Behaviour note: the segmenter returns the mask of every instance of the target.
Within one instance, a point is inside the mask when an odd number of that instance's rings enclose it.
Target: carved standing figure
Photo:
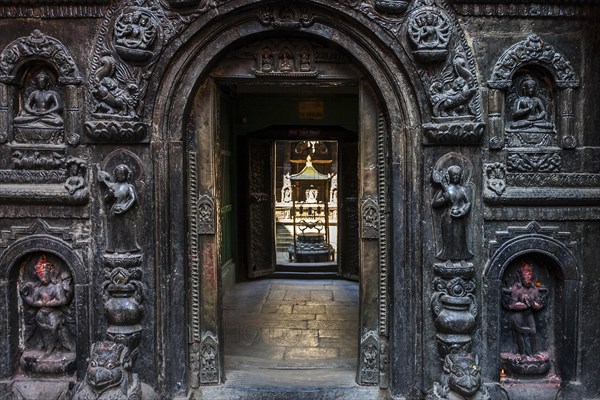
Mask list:
[[[34,79],[36,90],[32,91],[24,103],[23,108],[19,114],[14,120],[15,126],[28,127],[47,127],[54,128],[63,126],[63,119],[59,114],[62,109],[57,92],[49,89],[50,83],[50,76],[44,72],[39,72]]]
[[[443,260],[464,260],[473,257],[467,246],[467,238],[468,218],[471,208],[471,197],[467,188],[461,184],[463,173],[461,166],[454,165],[449,167],[444,177],[439,176],[439,172],[435,171],[433,176],[434,181],[442,185],[442,188],[436,192],[433,199],[432,206],[436,208],[446,207],[442,217],[442,250],[438,253],[436,257]]]
[[[533,270],[530,264],[523,264],[516,272],[517,281],[509,287],[504,289],[503,306],[510,311],[510,319],[515,336],[518,352],[522,355],[529,356],[533,356],[540,351],[537,344],[536,333],[537,335],[536,322],[533,313],[542,309],[545,302],[545,290],[538,282],[534,282]]]
[[[51,262],[47,260],[46,256],[42,254],[35,266],[37,281],[26,281],[21,283],[19,291],[24,302],[29,306],[37,309],[35,316],[36,328],[38,331],[42,349],[45,357],[64,349],[68,350],[72,349],[68,332],[66,330],[63,308],[71,301],[73,292],[71,277],[67,271],[61,271]]]
[[[132,175],[131,171],[128,166],[121,164],[114,168],[114,179],[105,171],[99,171],[99,180],[107,187],[108,191],[105,199],[110,206],[107,218],[107,243],[106,252],[111,253],[120,253],[135,252],[140,250],[137,240],[137,232],[139,228],[136,223],[136,215],[133,211],[135,205],[137,201],[137,195],[134,185],[129,182]]]
[[[520,96],[514,102],[512,112],[513,121],[508,125],[513,129],[530,129],[553,130],[554,126],[550,121],[543,101],[537,95],[537,89],[538,85],[536,80],[530,76],[526,76],[522,82],[520,88]]]

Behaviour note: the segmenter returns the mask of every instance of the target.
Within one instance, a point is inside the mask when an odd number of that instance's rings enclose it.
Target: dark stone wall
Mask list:
[[[140,7],[124,2],[30,2],[21,5],[0,1],[0,50],[38,30],[67,50],[77,68],[77,80],[52,85],[62,95],[65,139],[58,145],[37,137],[19,140],[12,127],[34,85],[21,79],[24,69],[46,65],[59,80],[68,74],[42,50],[20,52],[19,61],[6,70],[0,61],[0,200],[0,312],[2,343],[0,350],[0,394],[18,379],[18,277],[11,267],[25,252],[16,251],[21,240],[40,238],[38,250],[82,263],[87,281],[78,283],[78,357],[84,361],[93,342],[112,339],[139,350],[132,368],[144,382],[164,396],[182,395],[203,383],[222,383],[222,371],[207,375],[197,358],[204,346],[213,346],[218,353],[219,306],[218,277],[202,276],[201,298],[214,296],[216,312],[194,311],[193,278],[192,264],[210,265],[210,227],[200,224],[202,232],[190,232],[189,220],[199,216],[192,211],[193,186],[189,152],[206,153],[213,143],[198,143],[208,111],[201,85],[208,76],[242,79],[296,79],[284,76],[256,75],[254,58],[240,51],[262,40],[288,37],[314,40],[342,58],[315,61],[322,69],[318,79],[335,79],[342,60],[375,91],[378,126],[369,138],[382,138],[378,161],[389,186],[381,204],[388,207],[386,249],[389,271],[379,289],[385,291],[384,318],[390,329],[381,335],[382,363],[380,386],[393,396],[421,399],[446,384],[445,363],[477,360],[492,399],[503,391],[516,400],[532,393],[539,398],[594,398],[600,396],[600,383],[595,372],[600,360],[598,309],[600,218],[600,100],[598,96],[600,60],[599,6],[586,2],[554,1],[544,5],[521,3],[514,10],[504,1],[304,1],[307,10],[292,7],[295,20],[286,20],[276,13],[267,15],[262,1],[142,1]],[[501,298],[504,271],[517,256],[544,254],[539,259],[554,281],[544,283],[551,292],[543,328],[548,330],[552,372],[562,378],[561,386],[546,376],[524,379],[516,373],[501,385],[499,341],[509,341]],[[497,61],[514,45],[534,33],[568,61],[579,84],[556,82],[548,62],[535,57],[511,72],[539,73],[538,85],[546,85],[546,98],[558,137],[553,145],[492,143],[500,119],[502,136],[512,121],[496,109],[510,104],[511,81],[504,87],[493,78]],[[443,234],[444,210],[433,205],[443,185],[434,175],[459,163],[470,177],[461,181],[470,204],[464,242],[474,257],[446,257],[438,255],[450,240]],[[127,7],[141,8],[162,33],[139,51],[118,55],[111,41],[113,19]],[[420,6],[446,14],[452,37],[445,58],[426,52],[419,54],[406,34]],[[459,278],[474,282],[469,302],[477,311],[461,311],[452,318],[474,319],[473,328],[446,328],[432,299],[442,297],[434,281],[443,275],[444,279]],[[119,182],[114,168],[124,163],[132,172],[121,188],[132,187],[135,195],[129,227],[118,226],[117,242],[128,242],[134,234],[140,247],[112,251],[110,185]],[[444,75],[448,82],[437,98],[447,99],[456,93],[447,88],[460,78],[459,67],[467,83],[454,90],[472,90],[466,103],[440,112],[432,99],[433,75]],[[15,151],[61,153],[61,168],[15,167]],[[64,187],[69,158],[84,160],[83,188],[70,195]],[[451,333],[467,336],[470,346],[455,342],[453,350],[440,349],[439,335]],[[191,339],[193,320],[216,319],[214,327]],[[232,39],[212,37],[230,24],[238,40],[223,52]],[[163,98],[170,87],[185,87],[186,98]],[[76,380],[84,383],[87,364],[81,360],[76,367]],[[555,154],[559,163],[550,165],[537,157]],[[498,162],[503,172],[493,176],[486,168]],[[196,233],[204,253],[190,250]],[[72,377],[66,377],[56,392],[67,389]],[[49,238],[60,242],[59,251],[48,243]],[[514,167],[510,158],[528,159]],[[435,266],[450,261],[454,269]],[[119,82],[112,90],[106,77]],[[572,106],[572,127],[568,126],[569,112]],[[68,139],[70,133],[78,133],[79,139]],[[370,50],[380,58],[366,57]],[[515,248],[513,256],[502,251]]]

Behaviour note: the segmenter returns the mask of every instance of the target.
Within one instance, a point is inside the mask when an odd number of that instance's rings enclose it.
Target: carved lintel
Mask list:
[[[216,335],[211,332],[206,332],[203,336],[200,351],[200,384],[216,384],[220,383],[219,347]]]
[[[105,143],[110,143],[114,142],[123,143],[132,143],[147,142],[150,129],[149,124],[137,121],[100,120],[85,121],[84,127],[84,131],[87,136],[92,142]]]
[[[379,239],[379,226],[380,220],[379,211],[379,207],[377,203],[373,197],[367,196],[363,201],[361,207],[361,239]]]
[[[378,385],[379,381],[380,363],[379,356],[380,358],[379,342],[377,334],[375,331],[370,331],[362,335],[360,347],[359,372],[359,384],[364,385]]]
[[[215,235],[215,204],[214,200],[212,196],[207,194],[201,195],[198,200],[197,211],[198,234],[205,235]]]
[[[423,124],[424,144],[437,145],[479,145],[483,137],[485,130],[485,123],[468,120],[463,122],[451,120],[447,122],[428,123]]]

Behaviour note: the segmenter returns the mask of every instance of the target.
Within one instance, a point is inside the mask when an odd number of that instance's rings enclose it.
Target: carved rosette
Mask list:
[[[379,340],[376,331],[370,331],[365,333],[361,339],[360,349],[359,372],[359,385],[377,385],[379,382],[380,360]]]

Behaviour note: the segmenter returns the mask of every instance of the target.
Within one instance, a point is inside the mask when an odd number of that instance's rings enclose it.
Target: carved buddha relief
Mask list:
[[[30,71],[25,80],[25,87],[19,92],[19,109],[13,120],[15,141],[19,143],[44,143],[59,144],[63,142],[64,131],[63,110],[62,98],[56,85],[56,78],[48,67]]]
[[[506,146],[511,147],[541,147],[556,146],[556,134],[552,101],[548,87],[541,78],[532,73],[521,73],[513,80],[506,99]]]

